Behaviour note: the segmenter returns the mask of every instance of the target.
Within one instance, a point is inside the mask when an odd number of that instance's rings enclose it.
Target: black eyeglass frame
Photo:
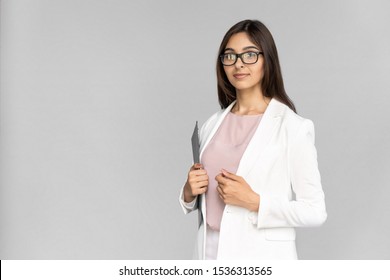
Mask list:
[[[229,53],[221,54],[220,56],[220,60],[223,65],[226,66],[230,66],[235,65],[239,57],[241,59],[242,63],[250,65],[251,64],[253,64],[257,63],[259,55],[262,54],[263,56],[263,52],[261,51],[256,52],[254,51],[246,51],[248,52],[239,53],[241,54]],[[255,53],[257,56],[256,61],[251,63],[247,63],[243,61],[242,56],[243,55],[248,53]],[[233,54],[237,57],[236,58],[234,62],[235,63],[229,64],[224,64],[223,61],[223,57],[228,54]]]

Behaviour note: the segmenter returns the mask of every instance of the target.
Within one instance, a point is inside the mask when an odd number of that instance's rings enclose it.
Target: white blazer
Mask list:
[[[318,166],[313,122],[294,113],[288,106],[273,98],[270,102],[264,114],[256,131],[248,145],[242,157],[236,174],[243,177],[253,190],[260,195],[260,204],[258,212],[253,212],[241,207],[230,205],[225,206],[221,222],[217,259],[298,259],[295,244],[295,227],[319,226],[324,223],[327,217],[324,198]],[[195,257],[199,259],[205,259],[206,221],[206,211],[205,194],[197,197],[198,201],[191,208],[184,201],[182,187],[179,199],[184,212],[188,213],[199,208],[199,227]],[[235,103],[234,101],[229,107],[216,113],[205,122],[200,131],[200,151],[201,155],[212,138],[223,120]]]

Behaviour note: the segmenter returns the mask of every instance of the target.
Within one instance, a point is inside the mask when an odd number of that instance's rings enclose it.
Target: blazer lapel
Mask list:
[[[272,137],[276,131],[280,122],[285,109],[285,105],[274,98],[272,98],[258,126],[256,131],[248,145],[242,157],[237,171],[237,175],[244,177],[250,172],[258,158],[262,155],[270,141]]]

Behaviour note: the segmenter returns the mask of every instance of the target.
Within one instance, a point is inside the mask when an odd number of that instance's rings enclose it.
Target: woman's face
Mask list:
[[[224,70],[230,83],[235,87],[237,91],[248,90],[261,90],[261,81],[264,75],[263,66],[264,61],[263,56],[259,54],[257,62],[254,64],[246,64],[242,62],[242,61],[239,57],[235,64],[230,66],[224,66]],[[234,53],[235,54],[239,54],[247,52],[261,52],[262,50],[252,42],[248,36],[245,32],[241,32],[233,35],[228,42],[225,49],[224,54]]]

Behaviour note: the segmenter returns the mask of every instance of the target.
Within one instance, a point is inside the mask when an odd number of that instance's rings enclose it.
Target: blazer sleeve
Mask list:
[[[323,224],[327,218],[324,195],[322,188],[320,174],[318,169],[317,152],[314,144],[315,140],[314,124],[311,120],[305,119],[291,145],[290,150],[289,163],[291,187],[295,194],[295,200],[289,200],[287,197],[275,196],[268,194],[260,195],[260,202],[259,211],[257,217],[257,228],[283,227],[300,227],[319,226]]]
[[[197,204],[198,196],[196,196],[194,200],[188,203],[184,201],[184,185],[180,191],[179,202],[185,214],[187,214],[197,209]]]

